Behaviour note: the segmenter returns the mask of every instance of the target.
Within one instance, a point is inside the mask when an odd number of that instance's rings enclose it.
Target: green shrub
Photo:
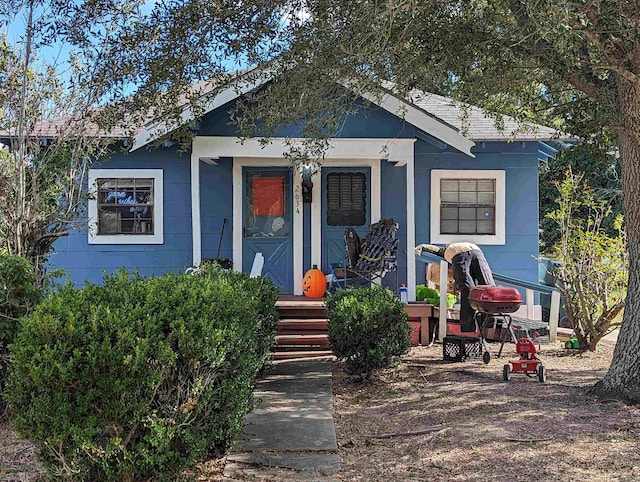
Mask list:
[[[0,252],[0,415],[5,409],[5,404],[3,394],[9,367],[8,347],[13,342],[19,328],[19,319],[33,309],[41,299],[41,291],[37,284],[37,275],[33,266],[25,258]]]
[[[629,261],[627,251],[627,238],[623,226],[623,217],[619,216],[610,221],[611,207],[606,201],[597,200],[595,191],[585,182],[583,174],[573,174],[570,169],[566,174],[566,179],[556,183],[559,193],[558,208],[546,216],[557,223],[558,243],[552,252],[558,263],[552,274],[563,297],[569,321],[581,348],[595,351],[601,338],[607,334],[612,323],[624,308],[628,284]],[[610,236],[604,226],[606,220],[610,228],[617,229],[617,236]]]
[[[351,289],[339,290],[327,296],[326,301],[329,324],[329,337],[333,353],[340,359],[345,361],[345,371],[359,379],[368,379],[375,370],[392,366],[397,357],[407,352],[410,348],[410,327],[402,304],[391,291],[378,287]]]
[[[47,468],[53,476],[71,480],[113,480],[172,479],[172,475],[213,449],[225,450],[228,444],[241,429],[243,416],[252,406],[252,383],[268,356],[275,337],[277,290],[268,279],[250,279],[247,275],[210,269],[198,276],[174,275],[145,279],[124,271],[105,277],[103,286],[89,285],[78,291],[66,285],[54,296],[47,299],[25,320],[13,350],[12,370],[7,389],[7,397],[15,416],[14,425],[24,435],[36,443]]]
[[[431,288],[429,288],[422,284],[416,286],[416,301],[425,301],[435,306],[439,306],[440,302],[440,295],[439,291]],[[451,293],[447,293],[446,298],[446,303],[448,308],[453,307],[457,300],[456,296]]]

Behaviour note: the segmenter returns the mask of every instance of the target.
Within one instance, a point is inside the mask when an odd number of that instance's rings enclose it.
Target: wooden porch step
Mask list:
[[[291,335],[276,335],[276,346],[289,345],[323,346],[329,346],[329,339],[327,334],[295,334]]]
[[[301,331],[314,330],[322,330],[326,332],[328,328],[328,322],[326,318],[309,318],[305,319],[297,318],[292,318],[288,319],[280,319],[278,326],[280,331],[289,330],[297,330]]]
[[[279,299],[276,304],[276,306],[280,314],[281,319],[288,318],[323,318],[326,313],[326,306],[323,299],[298,299],[292,300],[284,299]]]
[[[297,308],[301,307],[314,308],[327,308],[323,299],[312,299],[308,298],[306,299],[297,299],[293,300],[283,299],[278,299],[276,302],[276,307],[279,309]]]
[[[275,352],[271,354],[271,358],[277,360],[289,359],[304,358],[329,357],[333,355],[331,350],[307,350],[305,351],[287,351]]]
[[[326,317],[326,306],[323,299],[311,299],[303,296],[281,295],[276,304],[280,317],[276,339],[275,351],[272,355],[272,359],[283,360],[287,359],[310,358],[324,356],[332,356],[332,352],[328,349],[329,345],[328,334],[328,323]]]

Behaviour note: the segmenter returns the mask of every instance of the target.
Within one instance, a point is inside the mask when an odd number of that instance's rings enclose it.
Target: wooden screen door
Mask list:
[[[264,257],[263,276],[270,277],[283,295],[293,293],[293,237],[292,220],[291,171],[287,169],[244,168],[243,235],[243,270],[249,273],[256,253],[262,253]]]

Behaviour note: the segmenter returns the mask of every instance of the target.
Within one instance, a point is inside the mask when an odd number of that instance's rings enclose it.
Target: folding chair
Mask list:
[[[375,223],[370,226],[365,238],[361,243],[357,234],[353,228],[348,227],[345,232],[346,259],[338,263],[329,264],[333,279],[340,289],[350,281],[362,284],[370,284],[385,277],[388,272],[396,272],[395,288],[397,288],[397,249],[398,241],[396,236],[399,225],[392,219],[388,218]]]

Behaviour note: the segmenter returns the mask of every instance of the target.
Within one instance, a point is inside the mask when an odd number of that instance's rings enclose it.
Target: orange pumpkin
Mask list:
[[[326,281],[324,273],[319,269],[317,269],[317,265],[313,265],[313,268],[307,271],[303,280],[303,292],[305,296],[312,298],[320,298],[325,294],[326,288]]]

